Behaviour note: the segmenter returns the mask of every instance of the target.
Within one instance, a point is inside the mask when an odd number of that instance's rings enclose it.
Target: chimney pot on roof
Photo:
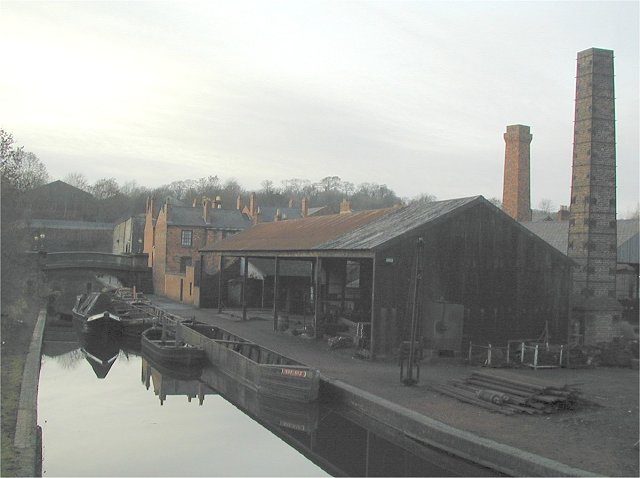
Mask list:
[[[308,202],[309,204],[309,200],[307,197],[303,197],[301,201],[301,213],[303,217],[309,216],[308,215],[308,211],[309,207]]]
[[[346,198],[341,202],[340,207],[340,214],[350,213],[352,212],[351,205],[350,200],[349,202]]]
[[[568,206],[564,205],[562,205],[557,213],[557,220],[560,221],[565,221],[569,220],[570,210],[569,212]]]
[[[249,202],[249,214],[252,218],[253,217],[258,213],[257,209],[257,205],[255,192],[250,193]]]
[[[203,219],[205,223],[209,223],[210,222],[211,214],[211,200],[208,198],[204,198],[203,201]]]

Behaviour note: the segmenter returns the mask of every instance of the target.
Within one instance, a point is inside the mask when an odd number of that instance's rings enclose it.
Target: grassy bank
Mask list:
[[[3,316],[1,322],[1,337],[2,341],[1,352],[1,424],[1,476],[15,476],[18,472],[18,463],[19,453],[13,445],[23,372],[24,366],[38,311],[38,307],[34,305],[28,308],[23,320],[16,320],[9,316]]]

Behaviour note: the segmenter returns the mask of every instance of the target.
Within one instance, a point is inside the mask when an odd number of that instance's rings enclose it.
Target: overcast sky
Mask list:
[[[348,181],[385,183],[404,198],[427,192],[442,199],[479,194],[501,197],[504,156],[503,134],[508,124],[531,125],[532,205],[551,198],[555,206],[569,203],[573,129],[576,52],[592,47],[614,49],[617,128],[618,211],[624,215],[638,202],[639,100],[639,2],[367,2],[310,1],[208,2],[17,2],[1,1],[0,41],[3,61],[0,76],[0,126],[45,163],[53,179],[63,178],[69,172],[83,172],[91,182],[104,176],[151,186],[214,174],[224,179],[234,177],[247,188],[259,188],[262,179],[280,180],[297,177],[315,180],[334,174]]]

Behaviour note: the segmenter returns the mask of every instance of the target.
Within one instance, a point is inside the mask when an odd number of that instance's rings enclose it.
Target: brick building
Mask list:
[[[153,271],[154,293],[187,303],[200,304],[200,280],[203,274],[214,274],[219,264],[214,257],[209,257],[206,263],[202,263],[198,250],[212,245],[232,234],[238,233],[251,225],[251,221],[238,210],[223,209],[220,201],[204,198],[199,205],[195,200],[192,206],[176,205],[171,199],[167,199],[160,209],[156,209],[153,199],[148,199],[145,216],[144,245],[144,252],[148,254],[149,265]]]

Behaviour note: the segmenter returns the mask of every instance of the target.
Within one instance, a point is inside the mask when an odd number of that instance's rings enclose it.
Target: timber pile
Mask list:
[[[562,410],[575,409],[581,391],[573,387],[548,383],[529,377],[500,375],[482,371],[473,373],[464,380],[451,380],[449,384],[441,384],[433,386],[436,391],[469,403],[497,412],[509,415],[517,413],[524,413],[532,415],[548,414]]]

